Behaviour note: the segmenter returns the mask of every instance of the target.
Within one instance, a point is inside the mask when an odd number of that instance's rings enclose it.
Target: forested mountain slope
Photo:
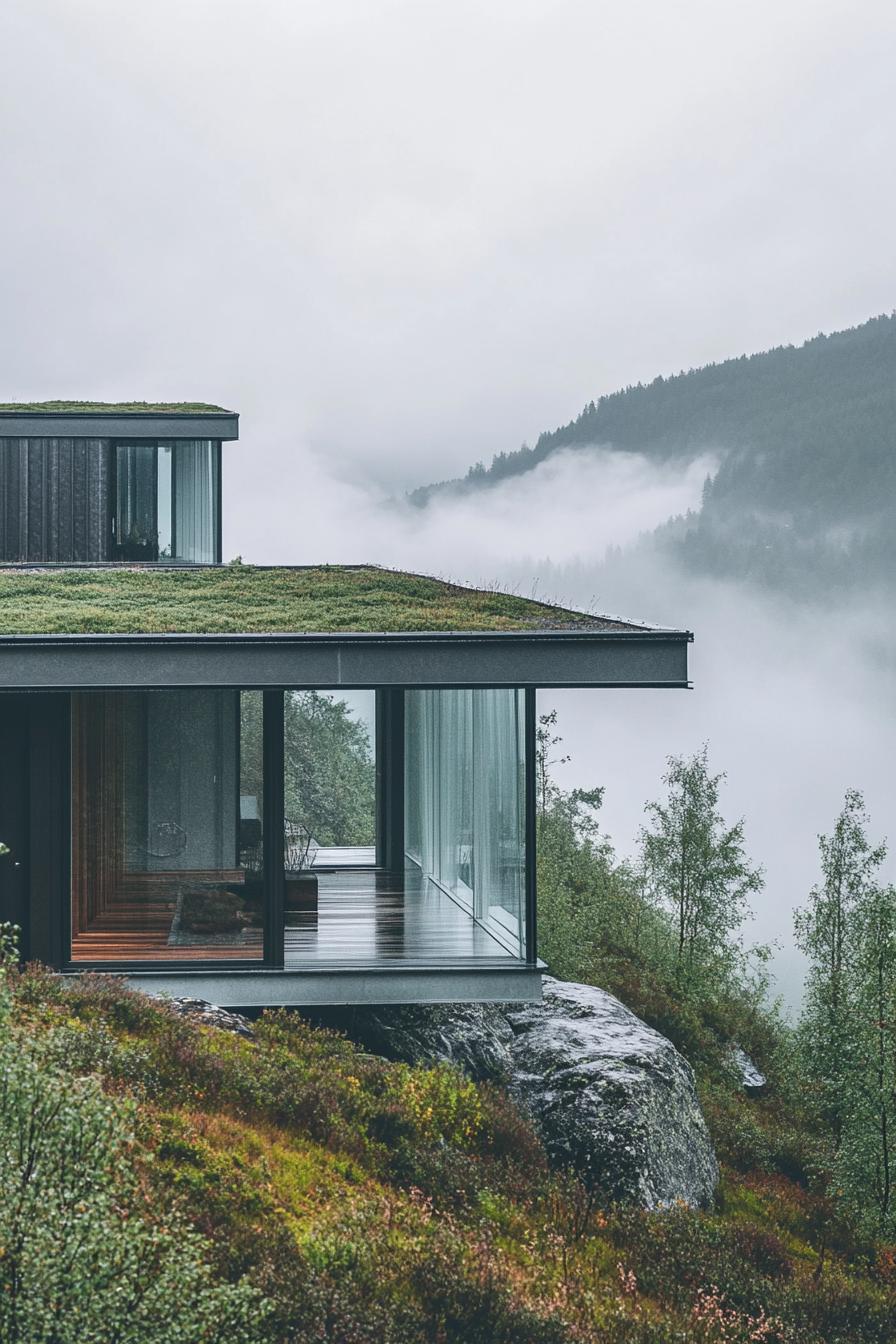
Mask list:
[[[705,491],[701,513],[664,530],[663,539],[701,569],[784,583],[850,584],[851,575],[888,577],[896,560],[892,537],[896,483],[896,315],[878,316],[856,328],[758,354],[736,358],[603,396],[567,425],[540,435],[534,447],[497,455],[489,469],[478,463],[462,480],[417,489],[410,500],[424,506],[436,492],[476,490],[531,470],[560,449],[581,449],[598,445],[643,454],[657,461],[685,463],[709,451],[718,455],[720,467]]]

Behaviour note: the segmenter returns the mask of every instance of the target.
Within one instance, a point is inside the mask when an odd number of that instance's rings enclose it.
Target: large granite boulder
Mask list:
[[[692,1069],[670,1041],[648,1026],[609,993],[587,986],[545,978],[543,1002],[506,1010],[506,1016],[512,1031],[513,1089],[528,1110],[555,1164],[574,1168],[586,1182],[610,1198],[651,1208],[680,1201],[696,1207],[710,1203],[718,1178],[718,1166],[696,1093]]]
[[[696,1093],[692,1070],[670,1041],[646,1025],[612,995],[595,988],[545,977],[543,1001],[523,1006],[464,1005],[350,1009],[318,1016],[378,1054],[412,1063],[451,1061],[474,1079],[504,1082],[530,1115],[555,1165],[573,1168],[606,1198],[651,1208],[679,1201],[700,1207],[711,1202],[719,1170]]]

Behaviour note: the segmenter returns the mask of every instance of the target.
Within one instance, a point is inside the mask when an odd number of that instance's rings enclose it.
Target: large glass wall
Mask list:
[[[171,440],[154,443],[119,443],[115,445],[115,503],[113,513],[113,558],[136,561],[172,560],[190,563],[216,563],[220,550],[218,502],[220,488],[218,443],[210,440]]]
[[[383,816],[385,854],[398,839],[392,804],[399,806],[400,783],[388,774],[402,744],[393,740],[400,718],[387,710],[377,733],[376,692],[185,690],[81,693],[72,696],[72,959],[75,964],[271,960],[298,967],[307,961],[413,959],[423,962],[526,956],[525,693],[511,690],[438,690],[405,692],[405,847],[411,861],[406,872],[376,870],[378,817]],[[286,917],[281,928],[265,928],[266,911],[279,910],[282,895]],[[280,844],[272,829],[283,827],[283,867],[265,869]],[[279,757],[282,706],[283,774],[271,772]],[[378,737],[385,755],[376,761]]]
[[[525,692],[513,690],[445,690],[408,691],[405,696],[405,840],[407,854],[423,875],[453,897],[504,948],[519,956],[525,955]]]
[[[89,693],[72,696],[72,961],[153,961],[261,958],[263,951],[263,794],[261,693],[224,690],[163,690],[143,692]]]

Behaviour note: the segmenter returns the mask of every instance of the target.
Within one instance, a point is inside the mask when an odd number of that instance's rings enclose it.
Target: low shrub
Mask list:
[[[501,1088],[473,1084],[451,1068],[414,1068],[366,1055],[342,1037],[284,1011],[260,1018],[252,1041],[186,1019],[107,976],[62,981],[35,970],[8,978],[13,995],[3,1033],[44,1079],[57,1079],[49,1099],[83,1118],[95,1106],[103,1142],[90,1150],[63,1146],[59,1163],[45,1162],[47,1229],[28,1223],[37,1262],[46,1256],[40,1311],[79,1297],[71,1316],[85,1342],[116,1337],[102,1332],[117,1317],[99,1241],[143,1302],[121,1340],[251,1339],[268,1344],[485,1344],[670,1344],[674,1340],[763,1340],[770,1344],[883,1344],[896,1308],[896,1274],[879,1248],[858,1244],[821,1195],[784,1169],[799,1165],[798,1114],[774,1085],[763,1099],[746,1098],[720,1068],[701,1079],[707,1114],[726,1157],[718,1208],[704,1213],[680,1207],[651,1212],[608,1208],[570,1173],[551,1172],[533,1128]],[[100,1230],[84,1242],[86,1259],[64,1285],[58,1274],[79,1216]],[[64,1201],[63,1161],[86,1173],[91,1189],[72,1183],[73,1205]],[[165,1284],[179,1316],[173,1327],[162,1314]],[[0,1174],[8,1191],[21,1179],[13,1166]],[[54,1126],[27,1113],[42,1132]],[[67,1344],[74,1334],[43,1336]],[[83,1304],[88,1284],[96,1304]]]
[[[179,1344],[196,1344],[196,1340],[251,1344],[264,1338],[267,1303],[244,1281],[229,1283],[216,1278],[209,1264],[208,1245],[182,1216],[168,1208],[160,1219],[146,1201],[138,1180],[133,1129],[134,1102],[109,1097],[93,1073],[79,1078],[60,1062],[82,1033],[36,1037],[16,1029],[5,967],[0,968],[0,1253],[0,1339],[69,1344]],[[115,1051],[107,1032],[102,1051],[88,1052],[90,1069],[114,1057]]]

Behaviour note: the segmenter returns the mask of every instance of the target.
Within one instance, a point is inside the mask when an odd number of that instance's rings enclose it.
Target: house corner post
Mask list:
[[[537,733],[537,693],[535,687],[527,687],[524,692],[525,704],[525,912],[526,960],[533,965],[537,963],[537,802],[536,777]]]
[[[285,963],[284,788],[284,693],[280,690],[265,690],[263,694],[263,844],[265,911],[263,938],[264,961],[267,966],[281,970]]]

